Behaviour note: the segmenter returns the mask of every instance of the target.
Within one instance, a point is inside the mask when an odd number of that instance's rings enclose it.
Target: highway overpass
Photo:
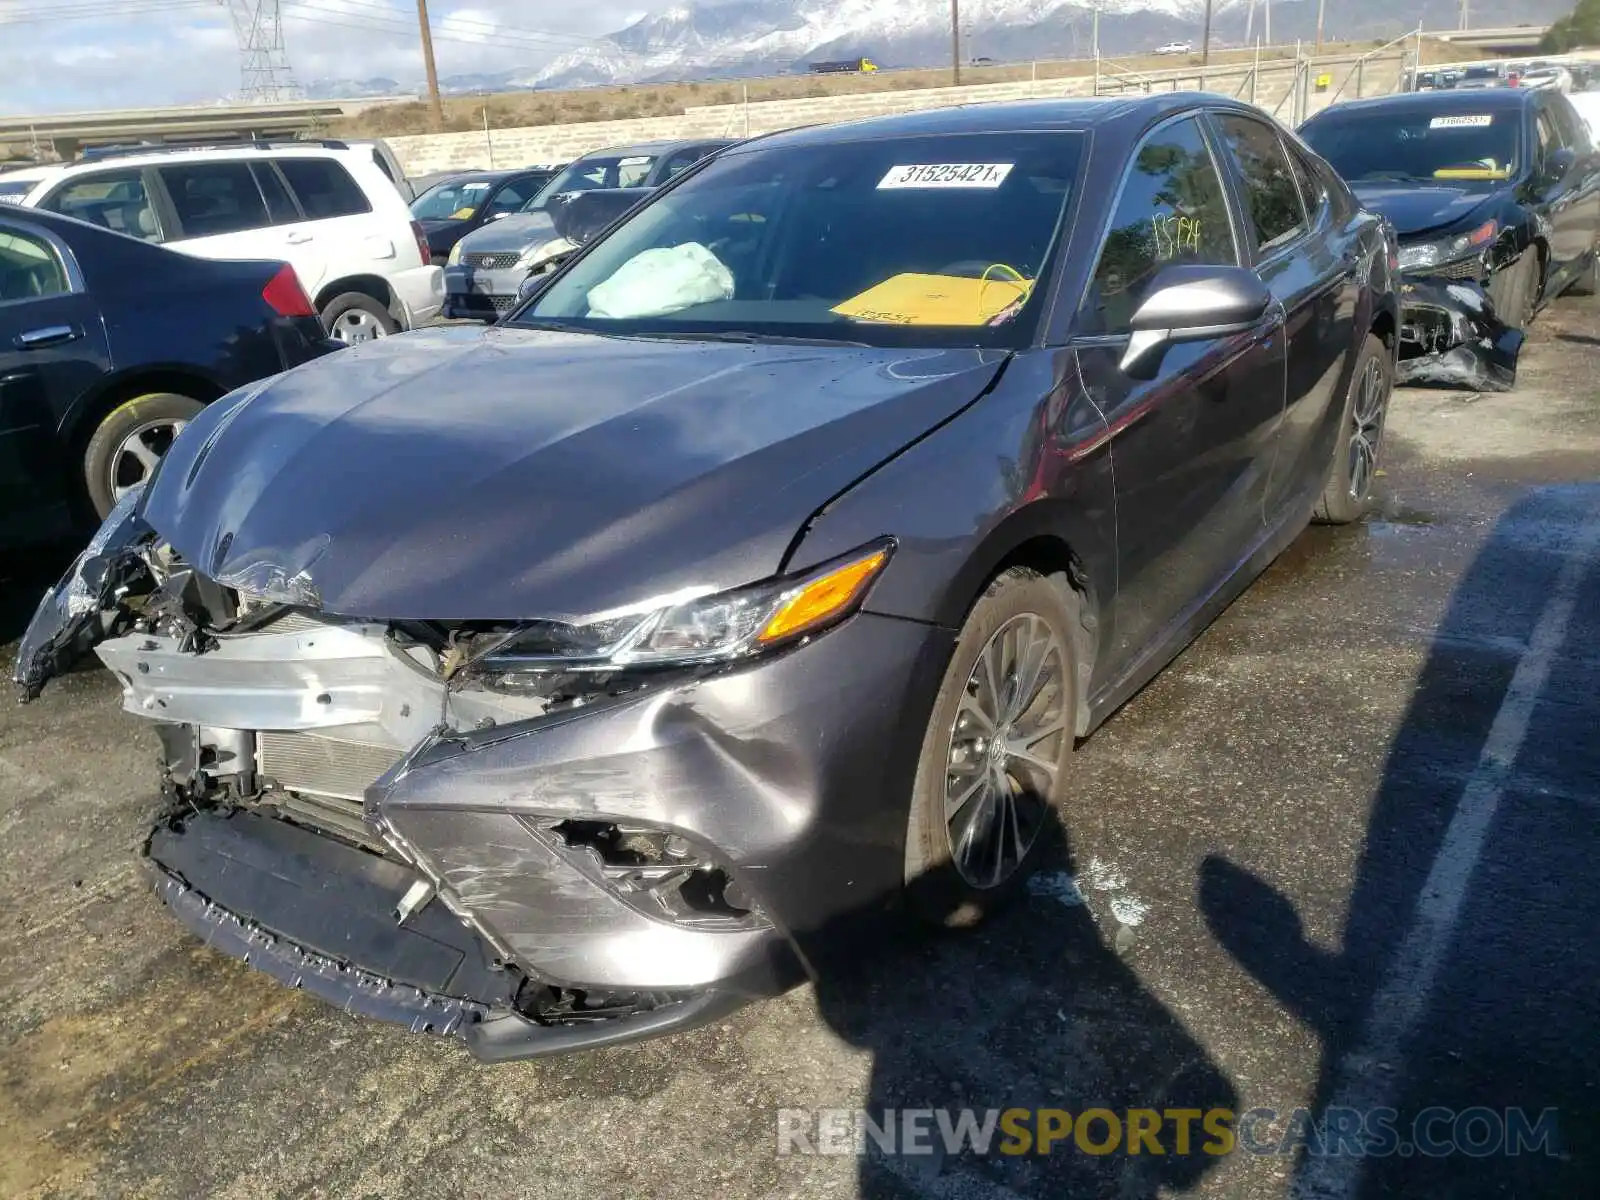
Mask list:
[[[1537,51],[1544,35],[1549,29],[1549,25],[1522,25],[1513,27],[1485,28],[1431,32],[1425,32],[1423,37],[1445,41],[1485,52],[1487,56],[1528,54]]]
[[[0,146],[9,145],[14,152],[70,159],[84,146],[132,143],[148,140],[191,142],[216,138],[289,137],[310,131],[343,114],[344,106],[338,101],[298,101],[278,104],[176,107],[0,117]]]

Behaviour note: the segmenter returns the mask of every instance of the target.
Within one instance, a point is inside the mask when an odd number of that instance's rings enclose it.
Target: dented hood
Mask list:
[[[1485,216],[1491,215],[1488,210],[1499,204],[1504,189],[1485,190],[1483,186],[1450,186],[1446,184],[1419,185],[1356,183],[1351,186],[1363,206],[1389,219],[1402,239],[1406,240],[1469,220],[1483,211]]]
[[[200,571],[258,591],[243,580],[293,580],[329,612],[386,619],[572,619],[690,587],[727,588],[775,574],[800,526],[820,507],[888,457],[983,394],[1006,357],[1001,353],[673,341],[520,330],[452,328],[419,332],[355,347],[219,401],[196,418],[172,447],[143,505],[147,521]]]

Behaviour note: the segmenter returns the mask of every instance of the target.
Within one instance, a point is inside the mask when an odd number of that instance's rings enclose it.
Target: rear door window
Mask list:
[[[301,215],[281,178],[270,163],[253,163],[251,168],[266,205],[268,214],[273,224],[286,224],[301,220]]]
[[[142,170],[135,168],[103,172],[75,177],[62,185],[45,198],[40,207],[146,241],[162,241],[162,231],[146,189]]]
[[[187,238],[214,236],[266,227],[269,223],[266,207],[248,163],[236,162],[203,162],[159,167],[158,171],[170,197],[180,225],[180,236]]]
[[[0,303],[41,299],[67,293],[70,287],[65,269],[53,247],[41,238],[15,230],[0,228]]]
[[[371,212],[371,206],[364,193],[342,164],[330,158],[300,157],[285,157],[274,160],[297,198],[306,218],[312,220],[335,218]]]
[[[1276,131],[1262,122],[1233,114],[1222,114],[1217,117],[1224,141],[1237,166],[1244,185],[1245,197],[1255,230],[1257,250],[1269,255],[1292,242],[1306,230],[1306,222],[1300,191],[1286,151]]]
[[[1118,334],[1128,332],[1131,317],[1146,296],[1155,277],[1167,266],[1179,264],[1238,265],[1239,258],[1220,175],[1197,120],[1188,117],[1155,130],[1138,148],[1122,184],[1121,191],[1079,319],[1079,332],[1087,334]]]

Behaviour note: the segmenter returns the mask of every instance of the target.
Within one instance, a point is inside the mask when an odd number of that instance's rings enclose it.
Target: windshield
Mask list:
[[[1349,182],[1440,180],[1488,183],[1513,177],[1520,161],[1520,111],[1512,109],[1489,113],[1475,112],[1456,106],[1448,109],[1395,111],[1379,109],[1361,114],[1341,115],[1333,109],[1304,126],[1300,132],[1307,142]]]
[[[815,338],[880,345],[1013,346],[1025,335],[1037,281],[1046,271],[1076,176],[1082,138],[1073,133],[1025,132],[891,139],[726,153],[692,178],[644,206],[553,282],[513,323],[621,333]]]
[[[523,212],[543,211],[554,197],[600,189],[641,187],[650,172],[657,156],[646,154],[624,154],[615,156],[590,156],[571,164],[552,179],[522,207]]]
[[[480,177],[466,177],[443,181],[427,190],[411,204],[412,216],[418,219],[447,219],[470,220],[487,198],[493,185],[493,180]]]

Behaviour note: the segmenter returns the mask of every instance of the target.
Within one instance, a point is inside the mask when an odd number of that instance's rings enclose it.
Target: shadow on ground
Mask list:
[[[905,1133],[906,1110],[972,1110],[977,1121],[1011,1108],[1063,1110],[1073,1122],[1046,1155],[1039,1153],[1036,1122],[1022,1122],[1035,1140],[1020,1155],[999,1149],[1008,1139],[1001,1124],[988,1153],[947,1152],[934,1122],[931,1153],[888,1152],[871,1142],[861,1160],[859,1191],[866,1199],[980,1195],[999,1187],[998,1195],[1149,1198],[1191,1188],[1220,1161],[1202,1129],[1200,1112],[1236,1106],[1236,1090],[1219,1066],[1121,959],[1071,884],[1073,857],[1058,820],[1042,833],[1047,842],[1036,894],[974,931],[903,939],[864,958],[856,972],[817,981],[818,1008],[833,1031],[852,1046],[871,1051],[873,1062],[866,1108],[876,1126]],[[1195,1110],[1190,1144],[1180,1154],[1171,1123],[1158,1135],[1163,1154],[1127,1154],[1124,1121],[1128,1110]],[[1078,1126],[1089,1109],[1109,1110],[1084,1128],[1090,1150],[1077,1141]]]
[[[1505,514],[1461,583],[1435,638],[1375,801],[1339,950],[1308,942],[1294,905],[1270,883],[1219,857],[1202,866],[1200,901],[1206,919],[1222,945],[1293,1013],[1319,1033],[1324,1050],[1315,1111],[1336,1129],[1340,1097],[1385,1097],[1396,1112],[1397,1136],[1382,1157],[1350,1155],[1331,1163],[1339,1139],[1309,1136],[1300,1163],[1296,1194],[1309,1197],[1478,1196],[1568,1197],[1600,1195],[1600,922],[1600,741],[1593,732],[1600,723],[1600,573],[1590,561],[1566,627],[1551,625],[1551,670],[1534,697],[1521,743],[1506,742],[1517,726],[1507,692],[1582,528],[1600,519],[1600,485],[1535,490]],[[1446,838],[1474,772],[1499,797],[1480,839]],[[1443,919],[1406,943],[1417,912],[1440,913],[1441,878],[1465,895],[1454,924]],[[1510,1107],[1525,1110],[1524,1153],[1507,1154]],[[1416,948],[1436,932],[1442,952],[1435,971],[1417,970]],[[1397,995],[1387,983],[1393,970],[1411,983]],[[1374,1044],[1399,1051],[1368,1060]],[[1509,713],[1490,737],[1501,708]]]

